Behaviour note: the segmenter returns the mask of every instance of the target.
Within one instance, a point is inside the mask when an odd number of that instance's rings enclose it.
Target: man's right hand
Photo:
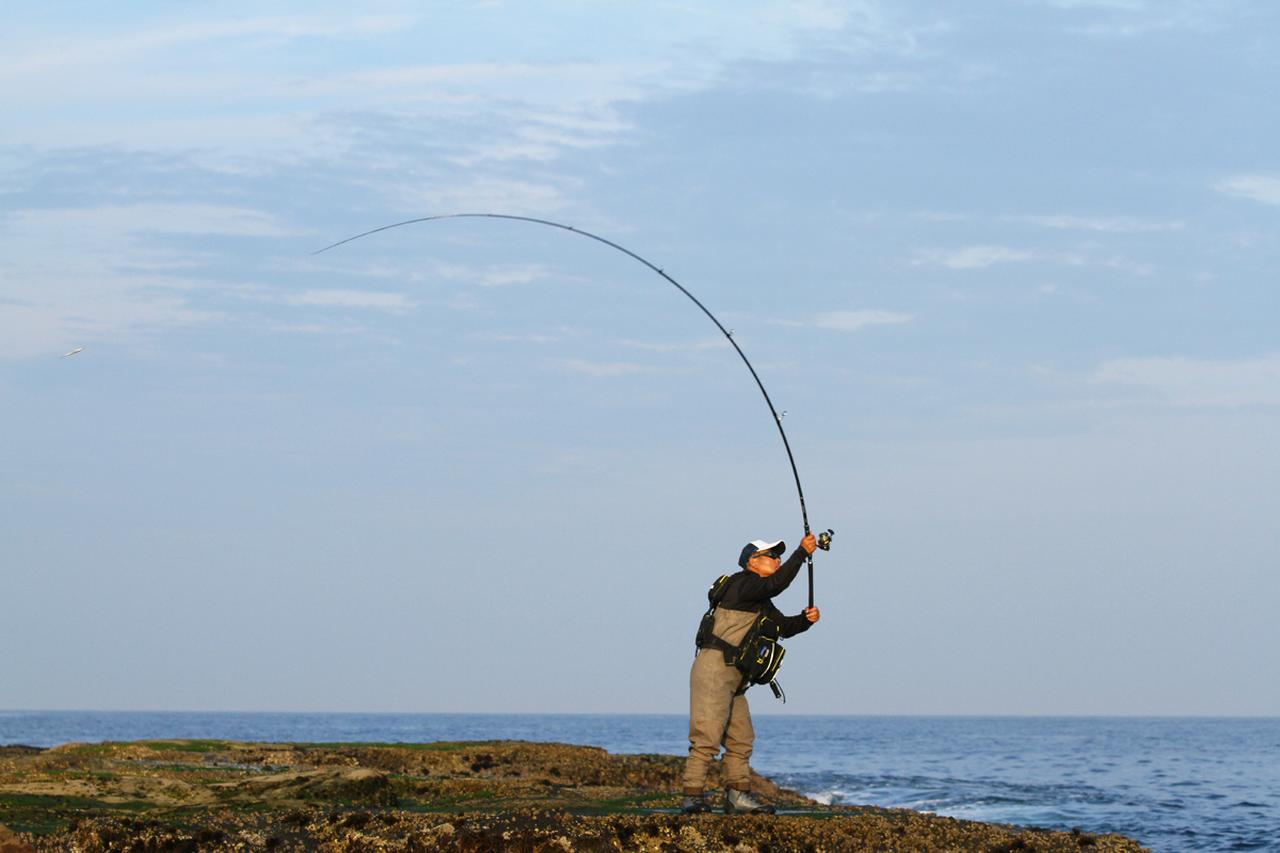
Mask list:
[[[812,555],[817,547],[817,540],[813,533],[809,533],[801,540],[801,545],[808,554]]]

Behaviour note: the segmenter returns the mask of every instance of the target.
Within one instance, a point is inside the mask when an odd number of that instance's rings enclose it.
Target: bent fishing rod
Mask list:
[[[415,218],[378,227],[328,245],[312,253],[314,256],[370,235],[409,225],[447,219],[478,218],[508,220],[544,225],[586,237],[619,251],[647,267],[671,284],[692,301],[715,325],[730,343],[751,374],[768,407],[783,443],[793,475],[801,510],[805,535],[811,533],[802,486],[793,454],[779,414],[757,372],[733,336],[733,332],[725,327],[700,300],[661,268],[638,254],[615,242],[590,232],[557,222],[533,217],[492,213],[456,213]],[[808,583],[808,607],[814,607],[813,559],[810,553],[807,557]],[[834,531],[828,530],[818,536],[819,547],[828,551]]]

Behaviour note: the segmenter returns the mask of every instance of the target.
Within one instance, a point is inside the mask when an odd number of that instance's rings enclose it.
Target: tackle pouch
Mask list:
[[[763,612],[752,624],[737,649],[734,663],[750,684],[769,684],[773,682],[784,658],[785,650],[779,641],[779,626]]]

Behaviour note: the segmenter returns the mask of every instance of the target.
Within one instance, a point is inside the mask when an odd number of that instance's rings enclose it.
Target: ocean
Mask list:
[[[911,808],[959,818],[1061,829],[1122,833],[1161,853],[1194,850],[1280,850],[1280,718],[1203,718],[771,716],[756,715],[757,744],[753,767],[782,784],[825,802]],[[0,743],[50,747],[61,743],[164,738],[213,738],[268,741],[405,741],[515,739],[597,745],[615,753],[685,753],[686,717],[673,715],[395,714],[0,711]]]

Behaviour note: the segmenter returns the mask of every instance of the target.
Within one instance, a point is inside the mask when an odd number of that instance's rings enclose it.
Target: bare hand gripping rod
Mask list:
[[[511,220],[538,224],[553,227],[589,238],[623,253],[652,270],[684,294],[707,316],[726,337],[750,372],[769,409],[784,445],[793,475],[801,509],[805,535],[811,533],[804,496],[794,457],[782,424],[782,419],[773,404],[758,374],[729,330],[691,292],[660,268],[636,253],[610,240],[592,233],[556,222],[532,217],[491,213],[457,213],[416,218],[379,227],[331,244],[311,254],[317,255],[364,237],[403,226],[437,220],[461,218],[481,218]],[[814,607],[813,576],[813,560],[808,555],[808,605]],[[825,549],[829,548],[832,532],[828,531],[820,537],[820,545]]]

